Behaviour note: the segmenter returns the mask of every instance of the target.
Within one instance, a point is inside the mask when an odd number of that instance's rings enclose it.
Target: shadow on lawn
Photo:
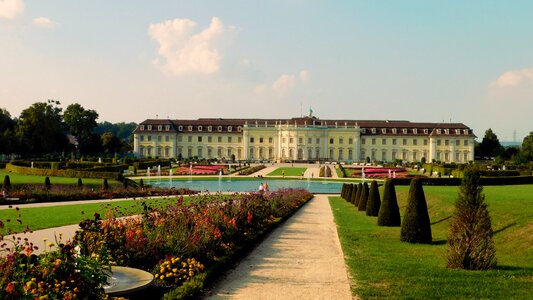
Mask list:
[[[516,225],[517,223],[515,222],[513,223],[511,223],[499,229],[494,231],[493,234],[494,235],[495,235],[511,227]]]
[[[449,217],[446,217],[437,221],[436,221],[432,223],[431,224],[431,225],[435,225],[442,222],[447,220],[451,218],[451,216],[447,216]]]

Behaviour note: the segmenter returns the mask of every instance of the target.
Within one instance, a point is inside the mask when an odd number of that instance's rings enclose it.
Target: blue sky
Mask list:
[[[480,139],[489,127],[504,141],[522,140],[533,128],[530,116],[533,110],[533,1],[297,1],[136,1],[0,0],[0,104],[14,116],[35,102],[53,99],[61,101],[63,107],[75,102],[100,114],[100,121],[140,122],[148,118],[250,117],[265,118],[288,118],[305,114],[310,106],[318,118],[341,119],[389,119],[428,122],[461,122],[472,127]]]

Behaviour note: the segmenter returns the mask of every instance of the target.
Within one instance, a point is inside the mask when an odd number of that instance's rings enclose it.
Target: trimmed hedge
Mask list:
[[[267,167],[264,165],[257,165],[259,166],[250,167],[244,170],[240,171],[238,175],[249,175],[265,168]]]
[[[366,213],[366,208],[368,200],[369,192],[369,187],[367,182],[364,182],[362,186],[362,189],[358,203],[358,211],[365,211]]]
[[[378,215],[378,226],[401,226],[401,220],[400,213],[395,190],[394,182],[390,179],[385,181],[384,186],[383,196],[380,208]]]
[[[415,243],[421,243],[428,244],[432,243],[431,225],[426,200],[421,181],[415,177],[411,183],[408,195],[408,201],[401,226],[401,231],[400,240],[404,242]]]
[[[83,171],[67,169],[68,170],[48,169],[44,169],[19,166],[9,163],[6,166],[6,170],[15,173],[27,175],[48,176],[68,177],[75,178],[104,178],[118,180],[122,180],[123,176],[120,172],[101,172]]]
[[[480,184],[484,186],[497,185],[514,185],[533,184],[533,176],[511,176],[507,177],[481,177]],[[423,185],[442,186],[461,186],[461,178],[429,178],[421,177],[417,179],[419,179]],[[393,180],[395,185],[410,185],[412,178],[394,178]]]
[[[377,181],[374,179],[371,183],[370,189],[369,198],[367,202],[366,213],[367,216],[378,216],[381,203],[379,191]]]

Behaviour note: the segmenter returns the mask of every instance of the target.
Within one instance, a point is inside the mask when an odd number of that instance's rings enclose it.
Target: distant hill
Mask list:
[[[501,145],[505,147],[509,147],[516,146],[520,147],[522,143],[520,142],[507,141],[504,141],[500,142]]]

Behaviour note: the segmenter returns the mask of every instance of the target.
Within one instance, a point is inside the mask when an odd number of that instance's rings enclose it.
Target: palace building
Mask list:
[[[203,118],[191,120],[149,119],[139,124],[134,133],[134,152],[139,157],[184,158],[208,158],[245,160],[294,161],[324,161],[357,162],[366,160],[387,162],[399,160],[410,162],[421,161],[424,157],[427,162],[434,161],[465,163],[474,160],[474,144],[475,136],[472,129],[461,123],[419,123],[407,121],[371,120],[324,120],[314,117],[310,112],[309,116],[286,119],[241,119]]]

